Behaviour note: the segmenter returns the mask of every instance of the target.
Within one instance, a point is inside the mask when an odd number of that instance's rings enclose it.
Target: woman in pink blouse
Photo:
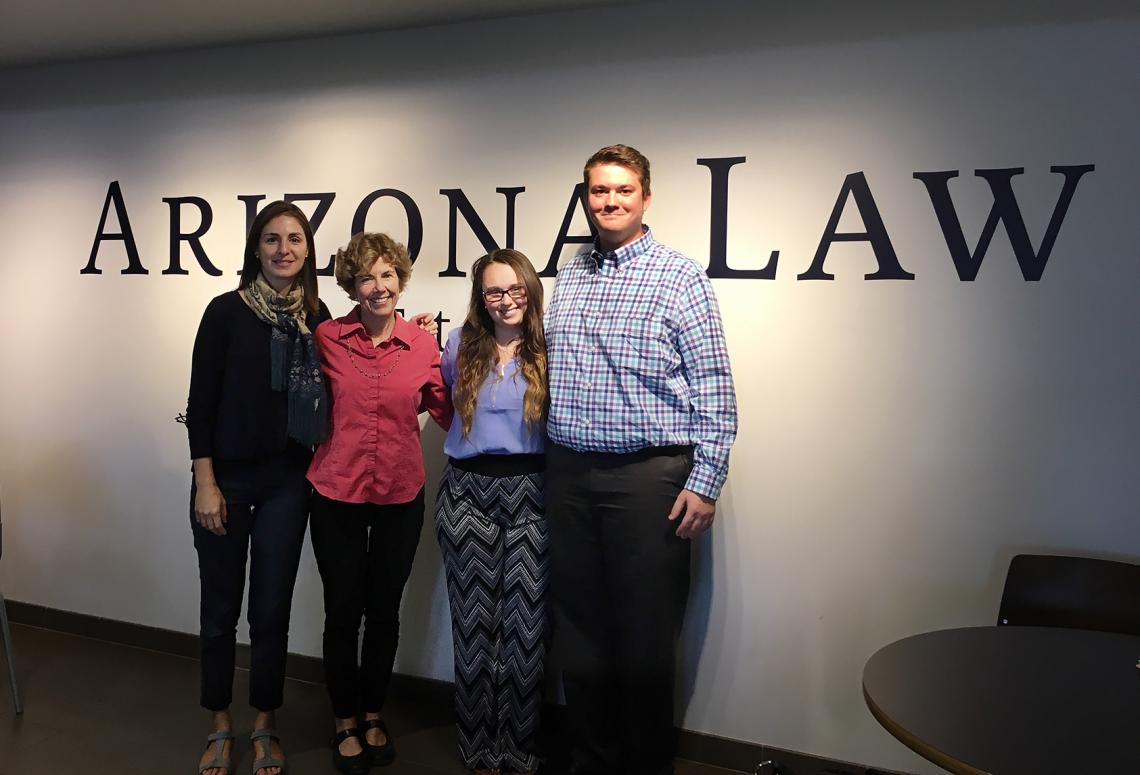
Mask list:
[[[336,281],[358,305],[346,316],[320,324],[315,333],[332,404],[330,437],[317,450],[307,475],[315,490],[311,519],[311,537],[324,588],[325,615],[323,654],[326,679],[335,717],[334,764],[340,773],[360,773],[392,761],[396,754],[382,715],[398,642],[400,600],[414,560],[424,517],[424,479],[418,414],[426,410],[445,431],[451,425],[452,405],[440,372],[440,354],[434,337],[401,317],[395,309],[413,269],[406,248],[384,234],[360,233],[336,254]],[[363,617],[364,633],[358,662],[358,632]]]

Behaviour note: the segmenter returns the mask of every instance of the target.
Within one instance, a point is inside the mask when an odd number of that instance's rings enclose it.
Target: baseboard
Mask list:
[[[678,733],[677,757],[703,764],[758,775],[904,775],[899,773],[772,747],[681,729]],[[195,659],[199,656],[199,641],[196,635],[10,600],[6,600],[8,616],[12,622]],[[441,680],[397,674],[390,690],[406,698],[413,697],[426,703],[446,705],[452,702],[452,683]],[[289,653],[286,668],[289,678],[323,684],[323,669],[319,658]],[[249,647],[238,643],[236,660],[239,667],[249,668]],[[562,714],[560,706],[549,706],[543,718],[559,725]]]
[[[678,733],[677,757],[683,759],[756,775],[905,775],[905,773],[867,766],[774,747],[683,730]]]

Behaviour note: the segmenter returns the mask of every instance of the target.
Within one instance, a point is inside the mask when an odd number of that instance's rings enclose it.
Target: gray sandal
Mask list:
[[[220,730],[210,734],[207,738],[207,749],[212,744],[216,744],[214,758],[208,762],[199,765],[199,775],[210,769],[224,769],[228,775],[232,767],[232,759],[224,755],[224,748],[226,741],[234,740],[235,736],[232,731]]]
[[[275,767],[280,768],[281,775],[285,775],[286,771],[286,767],[284,759],[279,759],[271,755],[271,746],[267,740],[264,745],[267,752],[265,755],[255,760],[252,767],[253,775],[257,775],[258,771],[265,768]],[[251,733],[251,740],[254,744],[256,753],[256,745],[259,740],[272,739],[277,739],[280,743],[280,738],[274,729],[270,728],[256,729]]]

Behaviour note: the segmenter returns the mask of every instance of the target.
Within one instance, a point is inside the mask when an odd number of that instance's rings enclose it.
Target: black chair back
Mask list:
[[[1010,562],[998,616],[998,625],[1020,625],[1074,628],[1140,635],[1140,565],[1099,559],[1066,556],[1021,554],[1014,557]]]

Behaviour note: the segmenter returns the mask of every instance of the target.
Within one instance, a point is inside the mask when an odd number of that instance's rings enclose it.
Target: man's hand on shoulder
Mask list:
[[[681,517],[681,523],[675,532],[677,536],[686,539],[690,539],[699,535],[712,525],[715,515],[716,501],[684,488],[679,494],[668,517],[672,522]]]

